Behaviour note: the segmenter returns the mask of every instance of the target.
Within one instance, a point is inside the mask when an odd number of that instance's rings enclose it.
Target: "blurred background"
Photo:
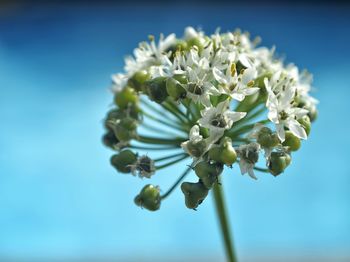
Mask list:
[[[163,203],[159,212],[152,213],[134,206],[133,198],[148,181],[117,173],[108,163],[112,152],[102,145],[101,138],[103,132],[102,121],[113,99],[109,91],[110,75],[122,70],[124,55],[130,54],[139,41],[146,39],[149,34],[174,33],[181,36],[186,26],[200,27],[210,34],[219,26],[224,32],[238,27],[262,38],[262,44],[270,47],[276,44],[278,53],[301,68],[306,68],[314,74],[315,96],[320,100],[319,117],[313,126],[310,138],[293,157],[293,163],[284,174],[275,179],[272,175],[260,174],[258,182],[240,175],[238,169],[228,170],[223,174],[225,191],[236,248],[240,261],[350,261],[350,168],[349,162],[350,132],[349,110],[350,84],[350,5],[342,2],[281,2],[171,1],[167,2],[57,1],[0,1],[0,261],[225,261],[223,248],[211,198],[207,198],[196,212],[185,208],[182,192],[178,190]],[[170,187],[184,164],[157,173],[152,182],[165,190]],[[192,174],[188,180],[196,180]]]

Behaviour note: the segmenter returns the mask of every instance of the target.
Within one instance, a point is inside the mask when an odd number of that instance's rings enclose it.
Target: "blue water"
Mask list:
[[[319,118],[314,125],[310,138],[293,157],[293,164],[284,174],[277,178],[262,173],[257,181],[241,176],[237,168],[224,172],[224,185],[237,249],[240,257],[286,254],[350,255],[350,169],[349,163],[350,131],[349,113],[350,82],[349,78],[350,68],[350,6],[257,6],[231,6],[227,4],[193,6],[179,5],[126,7],[99,5],[87,6],[71,5],[29,6],[1,9],[0,20],[0,257],[36,258],[99,257],[163,257],[170,254],[175,257],[212,256],[222,258],[222,247],[211,199],[207,199],[197,212],[185,209],[182,193],[178,190],[163,203],[160,212],[150,213],[133,205],[133,198],[147,181],[116,173],[109,164],[110,151],[102,146],[100,140],[103,130],[101,121],[109,107],[112,97],[108,90],[111,74],[122,70],[124,56],[149,34],[176,32],[179,36],[186,25],[200,26],[207,32],[213,32],[219,25],[223,31],[239,27],[263,38],[263,44],[269,46],[276,45],[280,54],[286,54],[286,59],[314,73],[315,95],[321,102],[319,106]],[[166,191],[185,164],[158,172],[153,181]],[[188,180],[196,180],[193,174]]]

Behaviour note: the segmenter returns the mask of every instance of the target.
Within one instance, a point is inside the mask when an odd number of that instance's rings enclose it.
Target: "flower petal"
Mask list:
[[[226,116],[233,122],[231,123],[236,122],[241,119],[245,117],[247,113],[245,112],[241,112],[227,111],[226,113],[225,111],[225,116]]]
[[[279,138],[281,142],[284,142],[285,138],[285,134],[284,125],[282,124],[276,124],[276,131]]]
[[[303,139],[307,139],[307,135],[304,129],[300,124],[300,123],[295,120],[290,120],[288,123],[288,127],[293,134],[299,138]]]
[[[194,125],[190,130],[189,136],[191,141],[192,140],[193,140],[197,138],[202,138],[202,136],[200,134],[200,130],[198,125]]]
[[[250,87],[252,88],[247,88],[243,90],[242,89],[242,93],[246,96],[248,96],[254,94],[260,90],[260,88],[254,87]]]
[[[220,70],[215,67],[216,68],[212,68],[214,69],[212,70],[214,78],[220,83],[225,84],[227,84],[227,82],[225,78],[225,76]]]
[[[252,167],[248,169],[248,175],[252,178],[256,180],[257,180],[257,178],[254,173],[253,167]]]
[[[252,68],[248,68],[244,70],[242,77],[242,83],[245,85],[250,81],[256,78],[257,72],[255,68],[251,67]]]
[[[244,94],[238,93],[232,93],[231,96],[232,98],[240,102],[244,100],[245,96]]]
[[[251,62],[246,54],[240,54],[239,56],[239,60],[242,64],[243,65],[248,68],[252,67],[252,63]]]

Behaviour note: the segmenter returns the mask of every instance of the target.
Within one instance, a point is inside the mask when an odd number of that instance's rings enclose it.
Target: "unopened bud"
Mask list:
[[[134,200],[135,204],[141,207],[151,211],[155,211],[159,209],[160,208],[161,200],[159,187],[149,184],[145,186],[144,186],[140,193],[136,196]]]
[[[148,80],[149,80],[150,76],[146,70],[142,70],[137,72],[128,80],[128,85],[138,92],[143,91],[145,82]]]
[[[186,91],[182,86],[181,84],[186,82],[187,81],[185,76],[183,75],[177,75],[172,78],[168,78],[166,82],[166,88],[167,92],[173,99],[177,101],[177,100],[182,99],[186,97]]]
[[[136,163],[137,159],[137,156],[130,150],[124,150],[117,154],[112,156],[110,162],[111,160],[112,167],[113,165],[116,169],[118,171],[122,173],[130,173],[132,165]]]
[[[115,147],[119,142],[119,141],[116,137],[113,131],[112,130],[108,130],[106,134],[103,136],[102,140],[105,146],[106,146],[112,149],[115,149]]]
[[[313,122],[317,119],[318,113],[318,112],[315,106],[312,107],[308,109],[309,111],[308,115],[310,119],[311,122]]]
[[[130,87],[127,86],[120,92],[116,94],[114,99],[116,104],[120,109],[124,109],[128,107],[128,105],[133,104],[137,104],[139,100],[139,98],[135,90]]]
[[[279,144],[279,140],[277,134],[273,132],[267,127],[262,127],[259,132],[257,138],[257,142],[264,148],[272,148],[278,145]]]
[[[166,78],[164,77],[158,77],[153,79],[152,79],[145,82],[145,90],[151,100],[156,102],[158,103],[162,103],[168,97],[168,93],[166,89]]]
[[[291,159],[290,155],[284,152],[272,152],[270,156],[268,166],[269,170],[272,175],[277,176],[283,172],[284,172],[285,168],[290,164],[291,160]]]
[[[206,188],[210,189],[213,185],[215,183],[218,181],[218,176],[222,173],[223,169],[223,165],[218,163],[211,163],[204,161],[202,161],[196,165],[194,169],[196,174],[200,179]]]
[[[208,194],[208,190],[204,185],[202,182],[193,183],[189,182],[185,182],[181,184],[181,189],[184,194],[185,198],[185,203],[188,208],[192,209],[196,209],[204,200]]]
[[[122,119],[116,123],[113,129],[118,140],[123,141],[128,141],[136,137],[137,121],[134,119],[129,117],[127,118]]]
[[[221,141],[219,145],[217,146],[212,147],[209,151],[209,158],[219,163],[226,164],[224,165],[230,166],[236,161],[237,157],[237,156],[236,152],[232,146],[232,142],[231,138],[227,137],[224,137]]]
[[[301,142],[299,138],[294,135],[291,131],[286,131],[285,134],[285,140],[282,144],[283,146],[288,147],[289,150],[292,151],[296,151],[300,148],[301,144]]]
[[[193,47],[196,47],[200,53],[203,49],[203,45],[200,40],[199,38],[192,38],[187,41],[187,46],[189,49]]]
[[[307,116],[305,116],[297,121],[301,124],[305,131],[308,136],[309,136],[309,135],[311,131],[311,122],[309,117]]]
[[[175,44],[168,48],[165,52],[167,53],[171,51],[173,55],[176,51],[181,51],[186,50],[188,46],[186,41],[181,40],[177,40]]]

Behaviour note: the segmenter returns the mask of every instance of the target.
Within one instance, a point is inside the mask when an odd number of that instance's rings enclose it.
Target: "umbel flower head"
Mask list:
[[[188,26],[185,30],[183,37],[176,37],[174,33],[166,37],[160,34],[159,41],[152,35],[147,41],[140,43],[131,56],[126,57],[124,71],[112,76],[112,91],[114,95],[114,106],[107,114],[105,121],[106,134],[102,137],[104,144],[116,152],[111,159],[111,163],[118,172],[133,175],[147,180],[157,175],[157,171],[169,167],[168,176],[179,176],[174,185],[167,191],[163,193],[159,187],[147,183],[135,199],[135,204],[152,211],[159,209],[161,203],[182,181],[193,170],[199,180],[195,183],[183,182],[181,186],[187,208],[195,209],[203,202],[214,185],[219,184],[220,178],[225,166],[231,168],[234,164],[240,168],[242,175],[247,174],[253,179],[257,179],[260,173],[269,173],[275,176],[281,175],[291,163],[292,154],[300,149],[302,140],[306,140],[310,134],[311,126],[317,115],[317,100],[310,95],[312,76],[305,71],[301,72],[294,64],[285,65],[274,53],[274,48],[270,49],[259,45],[256,39],[251,40],[250,35],[239,30],[223,33],[218,31],[210,36],[201,31]],[[181,163],[185,166],[183,173],[177,174],[178,167],[170,168]],[[260,160],[265,161],[266,167],[257,166]]]

